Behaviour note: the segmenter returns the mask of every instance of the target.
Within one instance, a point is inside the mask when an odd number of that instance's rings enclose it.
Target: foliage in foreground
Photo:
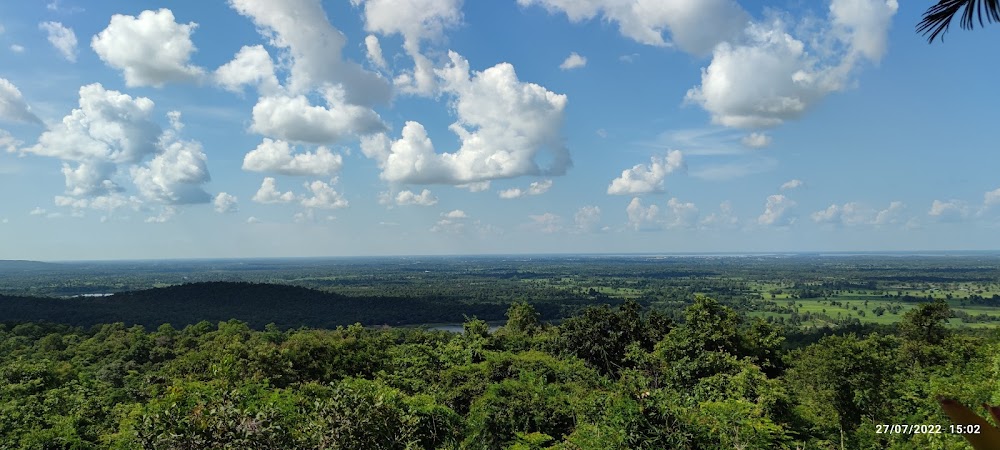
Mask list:
[[[801,348],[788,348],[783,330],[761,320],[749,321],[713,300],[699,296],[687,309],[681,324],[629,301],[615,310],[607,306],[588,309],[556,326],[539,323],[537,313],[525,303],[510,307],[507,325],[492,333],[484,321],[468,320],[461,334],[415,329],[367,329],[357,325],[338,329],[254,330],[242,322],[202,323],[177,330],[166,324],[151,332],[114,323],[87,329],[32,323],[0,326],[0,447],[36,449],[371,448],[569,449],[752,448],[966,448],[961,437],[945,435],[893,435],[876,433],[878,424],[948,424],[932,399],[944,394],[971,405],[998,401],[998,341],[994,334],[957,335],[944,328],[948,305],[935,302],[910,311],[896,333],[829,335]]]

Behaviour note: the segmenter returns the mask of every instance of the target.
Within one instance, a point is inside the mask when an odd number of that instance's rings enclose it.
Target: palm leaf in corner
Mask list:
[[[932,42],[940,36],[942,41],[944,35],[948,30],[952,21],[957,15],[961,15],[960,27],[969,30],[973,29],[977,21],[982,28],[987,23],[1000,22],[1000,0],[940,0],[937,4],[931,7],[924,13],[922,21],[916,27],[917,32],[930,36],[927,41]]]

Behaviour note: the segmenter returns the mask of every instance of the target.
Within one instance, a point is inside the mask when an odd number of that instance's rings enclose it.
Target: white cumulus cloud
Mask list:
[[[780,226],[789,225],[795,220],[789,216],[790,210],[796,206],[796,202],[781,194],[768,196],[766,203],[764,212],[758,217],[757,222],[762,225],[771,226]]]
[[[398,193],[395,198],[396,204],[402,206],[412,205],[423,206],[431,206],[437,204],[438,200],[428,189],[424,189],[418,194],[409,190],[405,190]]]
[[[169,206],[163,207],[158,215],[145,218],[145,223],[165,223],[170,221],[177,215],[178,211],[177,207]]]
[[[940,221],[945,222],[955,222],[963,220],[969,217],[970,213],[970,208],[966,202],[953,199],[944,201],[940,200],[933,200],[930,210],[928,211],[928,215],[935,218]]]
[[[842,205],[833,204],[824,210],[818,211],[812,214],[811,217],[814,222],[828,224],[848,226],[855,226],[876,224],[880,220],[879,215],[886,224],[895,212],[893,203],[887,210],[877,211],[857,202],[849,202]]]
[[[245,85],[253,85],[264,95],[276,95],[281,88],[275,72],[275,67],[270,54],[262,45],[242,47],[232,60],[217,69],[214,73],[215,82],[225,89],[237,93],[242,93]]]
[[[199,142],[181,140],[175,133],[180,129],[179,116],[176,116],[175,129],[164,133],[160,142],[161,150],[146,164],[131,169],[133,182],[143,196],[156,202],[171,205],[207,203],[212,197],[200,186],[210,180],[206,156]]]
[[[883,56],[892,17],[898,8],[897,0],[832,0],[830,8],[829,21],[816,29],[801,28],[798,38],[781,19],[751,23],[739,39],[729,39],[713,48],[711,64],[702,70],[701,84],[688,92],[686,101],[700,105],[712,115],[712,122],[729,127],[752,128],[771,127],[799,117],[828,94],[842,90],[851,84],[852,75],[863,61],[877,62]]]
[[[390,100],[390,89],[387,80],[375,73],[366,70],[356,63],[344,59],[343,54],[346,38],[344,34],[330,24],[320,0],[229,0],[229,5],[240,14],[251,19],[271,45],[286,52],[280,60],[288,61],[290,73],[287,87],[291,94],[296,95],[329,85],[340,85],[345,93],[347,103],[358,105],[369,105]]]
[[[314,181],[305,185],[311,196],[307,196],[301,199],[300,205],[307,208],[330,209],[339,209],[348,207],[349,203],[345,198],[328,184],[322,181]]]
[[[287,203],[293,202],[296,198],[294,193],[290,191],[286,192],[280,192],[277,188],[276,178],[271,177],[265,177],[261,186],[252,198],[253,201],[264,204]]]
[[[713,212],[707,215],[701,222],[702,225],[708,227],[718,226],[731,228],[739,225],[740,221],[735,212],[732,202],[728,200],[721,202],[720,204],[718,212]]]
[[[42,122],[31,110],[23,98],[21,91],[12,83],[8,80],[4,78],[0,78],[0,120],[12,122],[17,122],[42,124]]]
[[[1000,204],[1000,188],[984,193],[984,200],[983,202],[985,207],[991,207]]]
[[[529,215],[530,222],[524,227],[530,230],[550,234],[560,232],[564,230],[563,221],[562,217],[550,212],[547,212],[539,215]]]
[[[67,61],[76,62],[77,56],[77,47],[78,43],[77,38],[73,30],[58,22],[50,21],[40,23],[39,28],[47,33],[47,39],[53,46]]]
[[[197,80],[204,74],[204,70],[190,63],[190,56],[196,49],[190,36],[198,25],[194,23],[180,24],[176,22],[172,11],[164,8],[156,11],[146,10],[136,16],[113,14],[109,26],[92,38],[91,46],[101,59],[110,66],[122,71],[127,85],[131,87],[146,86],[160,87],[167,83]]]
[[[334,153],[326,147],[319,147],[313,152],[294,152],[292,146],[288,142],[264,138],[261,144],[245,156],[242,168],[247,171],[262,172],[267,172],[293,176],[329,176],[335,174],[341,170],[343,163],[342,155]]]
[[[526,196],[534,196],[543,194],[551,188],[553,184],[553,180],[543,180],[536,182],[532,182],[527,189],[515,188],[504,190],[499,192],[499,197],[503,199],[514,199]]]
[[[436,93],[439,81],[435,75],[433,62],[421,51],[422,41],[439,39],[445,30],[461,23],[462,17],[461,11],[463,0],[351,0],[355,6],[363,5],[364,9],[365,29],[370,32],[378,33],[384,36],[400,35],[403,39],[403,48],[414,61],[414,68],[398,75],[394,81],[395,86],[403,93],[430,96]],[[366,40],[369,58],[378,67],[385,67],[384,60],[381,60],[381,51],[375,52],[378,42]]]
[[[575,52],[573,52],[560,64],[559,68],[563,70],[570,70],[585,67],[587,63],[587,58],[580,55]]]
[[[99,83],[80,87],[79,107],[42,134],[34,146],[22,148],[21,152],[62,159],[66,185],[66,194],[76,198],[103,197],[126,190],[121,182],[128,178],[146,201],[170,205],[210,202],[210,196],[200,187],[210,180],[206,156],[199,142],[181,139],[179,133],[183,126],[180,122],[180,113],[175,111],[168,113],[172,128],[165,132],[150,118],[154,105],[148,98],[131,96],[103,88]]]
[[[550,11],[565,13],[571,22],[580,22],[599,17],[605,21],[617,23],[622,35],[643,44],[658,46],[674,45],[685,51],[699,55],[708,54],[717,43],[739,36],[749,18],[748,14],[733,0],[518,0],[518,5],[527,6],[538,4]],[[665,39],[664,34],[669,31],[671,40]]]
[[[792,179],[782,184],[780,187],[781,190],[792,190],[800,188],[804,186],[804,182],[799,179]]]
[[[634,197],[630,202],[626,208],[626,212],[628,220],[628,225],[636,231],[661,229],[662,225],[662,219],[660,215],[660,209],[656,204],[644,206],[640,198]]]
[[[215,212],[222,214],[238,212],[238,198],[235,196],[222,191],[221,193],[217,194],[213,200],[213,204]]]
[[[579,208],[574,215],[574,224],[579,231],[588,232],[593,232],[597,230],[601,219],[601,209],[597,206],[590,205]]]
[[[657,156],[652,157],[649,165],[639,164],[623,171],[620,177],[613,179],[606,192],[611,195],[632,195],[664,192],[664,179],[670,174],[685,167],[683,154],[679,151],[674,150],[669,152],[665,158]]]
[[[437,153],[422,124],[412,121],[405,123],[401,139],[391,142],[385,138],[373,138],[363,142],[362,149],[365,154],[376,159],[382,169],[381,177],[386,181],[410,184],[447,184],[458,185],[526,175],[563,175],[571,164],[568,150],[564,146],[561,130],[567,98],[563,95],[555,94],[536,84],[521,82],[510,64],[499,64],[482,72],[470,72],[468,61],[452,51],[450,64],[437,72],[443,92],[453,97],[451,105],[459,120],[449,127],[461,139],[461,147],[454,153]],[[551,162],[548,167],[542,167],[535,159],[544,152],[548,152]]]
[[[755,132],[745,136],[741,139],[741,143],[747,147],[756,148],[763,148],[768,146],[772,143],[772,139],[768,134]]]
[[[369,34],[371,35],[366,36],[365,40],[367,56],[368,60],[376,67],[382,69],[387,69],[387,64],[384,58],[380,42],[377,36]]]
[[[378,115],[370,108],[344,102],[344,90],[334,87],[328,87],[324,89],[325,106],[314,106],[304,95],[290,96],[281,95],[261,97],[253,109],[253,121],[250,129],[257,133],[286,140],[319,144],[336,142],[352,136],[374,133],[384,130],[385,126]]]
[[[699,216],[699,211],[695,204],[690,202],[683,202],[676,198],[670,198],[667,203],[667,211],[666,226],[669,228],[683,228],[685,229],[692,228],[697,225]]]

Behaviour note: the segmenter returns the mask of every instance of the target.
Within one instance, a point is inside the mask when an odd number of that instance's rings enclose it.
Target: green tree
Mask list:
[[[863,423],[891,423],[894,401],[899,398],[898,391],[903,366],[897,355],[897,344],[894,338],[876,335],[861,339],[853,334],[845,336],[827,336],[816,343],[789,355],[790,367],[785,378],[796,402],[796,411],[812,425],[811,433],[835,441],[839,441],[841,448],[845,448],[849,435]]]

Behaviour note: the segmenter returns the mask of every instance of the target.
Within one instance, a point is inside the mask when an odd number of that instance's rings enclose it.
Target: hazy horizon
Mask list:
[[[998,63],[991,56],[1000,28],[952,31],[933,45],[913,31],[926,5],[885,0],[660,2],[641,14],[610,1],[509,0],[500,2],[354,0],[350,2],[233,0],[208,4],[191,0],[133,3],[62,1],[0,3],[0,259],[50,261],[427,256],[536,254],[928,252],[991,251],[1000,247],[1000,151],[988,132],[994,125],[994,89]]]

